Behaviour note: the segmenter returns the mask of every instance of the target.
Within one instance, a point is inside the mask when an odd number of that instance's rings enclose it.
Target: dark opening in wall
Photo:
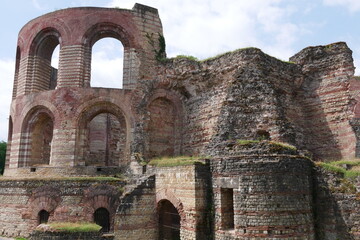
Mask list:
[[[171,239],[174,240],[180,240],[180,216],[177,210],[171,202],[167,200],[162,200],[164,201],[159,202],[159,240]]]
[[[233,229],[234,229],[234,201],[233,199],[234,197],[232,188],[221,188],[221,225],[224,230]]]
[[[49,216],[49,212],[48,212],[45,210],[41,210],[38,214],[38,224],[44,224],[48,222]]]
[[[94,222],[103,228],[100,230],[103,232],[109,232],[110,230],[110,214],[108,210],[104,208],[98,208],[94,213]]]

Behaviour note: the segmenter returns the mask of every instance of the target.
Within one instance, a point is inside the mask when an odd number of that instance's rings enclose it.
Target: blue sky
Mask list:
[[[352,50],[356,66],[360,69],[360,29],[356,23],[360,23],[360,0],[212,0],[158,0],[154,1],[146,0],[46,0],[4,0],[2,4],[0,18],[1,29],[0,42],[0,140],[7,140],[7,127],[13,80],[15,52],[18,32],[30,20],[49,12],[70,7],[89,6],[131,8],[137,2],[154,7],[158,9],[162,20],[167,47],[168,56],[172,57],[179,54],[192,55],[200,59],[210,57],[220,53],[246,47],[260,47],[264,52],[280,59],[286,60],[293,55],[308,46],[323,45],[339,41],[345,41]],[[93,85],[102,84],[110,87],[120,83],[119,77],[122,73],[121,67],[122,61],[122,46],[116,41],[104,40],[93,47]],[[360,75],[358,69],[355,74]],[[56,63],[56,57],[52,60]]]

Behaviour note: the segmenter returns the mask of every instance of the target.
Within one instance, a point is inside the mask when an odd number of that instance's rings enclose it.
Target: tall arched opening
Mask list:
[[[90,86],[93,87],[116,88],[123,88],[123,62],[124,48],[121,42],[114,38],[107,37],[98,40],[92,47],[91,60],[91,79]]]
[[[31,166],[50,165],[51,148],[54,126],[54,119],[51,113],[47,109],[43,108],[36,108],[24,119],[22,135],[22,145],[24,149],[23,159],[19,162],[19,167]]]
[[[148,158],[151,158],[165,156],[175,156],[175,149],[176,129],[175,129],[177,117],[175,107],[172,101],[162,97],[158,97],[150,103],[148,107],[148,111],[150,115],[150,119],[148,125],[149,143]]]
[[[110,113],[101,113],[92,118],[91,120],[87,125],[87,141],[86,148],[87,146],[86,166],[119,166],[120,161],[124,158],[126,142],[126,126],[124,118],[119,119],[114,115]]]
[[[158,203],[158,216],[159,236],[159,240],[165,240],[169,239],[174,240],[180,240],[180,226],[181,228],[180,222],[181,218],[177,210],[171,202],[167,200],[163,200]]]
[[[31,50],[30,54],[34,55],[33,76],[31,86],[31,92],[35,92],[39,91],[55,89],[57,85],[57,67],[52,67],[52,60],[54,63],[53,53],[61,51],[56,47],[60,45],[60,35],[58,31],[52,28],[47,28],[42,31],[37,35],[33,41],[31,46]],[[58,63],[54,64],[58,66]]]
[[[105,208],[98,208],[94,213],[94,222],[98,225],[102,227],[101,230],[103,232],[109,232],[110,230],[110,215],[109,211]]]

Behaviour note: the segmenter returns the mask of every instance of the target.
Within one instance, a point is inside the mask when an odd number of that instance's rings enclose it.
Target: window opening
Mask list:
[[[116,88],[123,88],[123,64],[124,48],[121,42],[114,38],[107,37],[99,40],[94,44],[92,48],[91,71],[91,87]]]

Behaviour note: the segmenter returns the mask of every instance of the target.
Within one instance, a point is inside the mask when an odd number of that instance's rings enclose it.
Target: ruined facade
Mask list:
[[[0,235],[15,236],[27,236],[41,223],[56,221],[87,221],[99,223],[105,232],[112,232],[115,239],[360,239],[360,219],[358,195],[359,182],[355,180],[356,192],[333,194],[328,186],[335,178],[317,168],[310,159],[327,160],[359,156],[360,116],[358,101],[360,85],[354,74],[354,67],[350,49],[343,43],[306,48],[286,62],[270,57],[257,48],[242,49],[200,62],[184,58],[166,59],[161,21],[156,9],[136,4],[132,10],[96,8],[71,8],[50,13],[30,21],[19,33],[13,94],[9,122],[9,138],[5,174],[0,180]],[[91,88],[91,59],[92,47],[100,38],[113,37],[124,45],[123,89]],[[146,165],[152,157],[179,156],[205,156],[189,166],[156,166]],[[60,58],[58,70],[51,67],[51,55],[59,44]],[[243,145],[237,140],[249,140]],[[279,142],[287,143],[297,148],[292,148]]]

